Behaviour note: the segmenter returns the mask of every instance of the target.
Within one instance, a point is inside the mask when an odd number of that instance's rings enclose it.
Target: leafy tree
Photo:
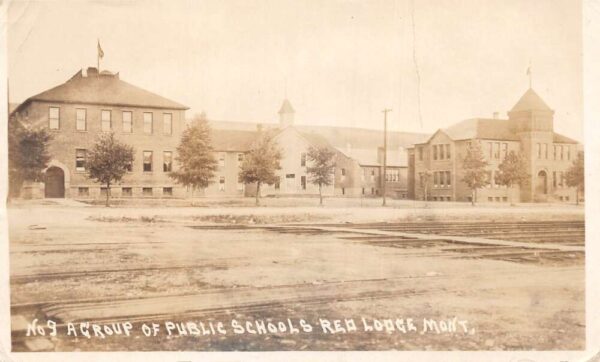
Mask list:
[[[577,158],[573,162],[573,163],[567,171],[565,177],[565,179],[567,186],[576,188],[576,204],[579,205],[579,198],[580,192],[584,192],[585,187],[584,160],[584,153],[579,151]]]
[[[239,180],[245,184],[256,183],[256,205],[260,205],[260,189],[262,184],[272,185],[279,179],[275,174],[277,170],[281,169],[280,163],[282,156],[281,150],[276,143],[273,136],[268,133],[260,133],[253,147],[246,155],[240,167]]]
[[[420,186],[423,191],[424,195],[424,201],[427,202],[429,198],[429,190],[431,182],[432,174],[432,172],[428,170],[424,171],[419,174],[420,178]]]
[[[311,164],[307,168],[307,172],[309,176],[309,179],[312,184],[318,185],[319,189],[320,205],[323,205],[322,186],[330,186],[333,182],[333,174],[335,166],[335,152],[324,146],[320,147],[311,147],[308,149],[307,158]]]
[[[119,182],[122,178],[133,162],[134,158],[134,150],[132,146],[123,143],[116,139],[113,133],[109,133],[100,135],[97,141],[94,145],[87,159],[88,177],[102,184],[106,185],[106,207],[109,207],[110,191],[111,184]]]
[[[19,122],[15,120],[11,120],[8,125],[8,162],[10,185],[10,196],[18,196],[22,185],[24,181],[43,181],[43,170],[47,167],[50,157],[48,148],[52,137],[45,128],[36,129],[32,129],[25,127]]]
[[[177,148],[177,155],[176,159],[179,164],[179,169],[170,173],[169,176],[181,184],[193,189],[202,188],[206,188],[212,181],[217,168],[217,162],[215,158],[211,144],[211,132],[210,127],[205,117],[195,117],[190,126],[183,132],[180,144]]]
[[[477,190],[487,185],[488,184],[486,167],[488,166],[488,162],[485,159],[480,143],[477,141],[473,141],[468,144],[465,157],[463,160],[463,165],[464,174],[462,180],[471,190],[472,195],[471,198],[471,204],[474,205],[477,198]]]
[[[516,153],[511,150],[506,156],[502,163],[499,166],[499,171],[496,180],[496,184],[507,186],[509,189],[516,185],[521,187],[524,186],[530,177],[527,171],[527,165],[524,156],[520,153]],[[511,205],[514,203],[511,197]]]

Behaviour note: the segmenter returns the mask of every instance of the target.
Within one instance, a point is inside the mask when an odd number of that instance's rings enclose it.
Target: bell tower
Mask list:
[[[283,102],[281,107],[278,113],[279,114],[279,118],[280,126],[283,128],[293,125],[294,121],[294,116],[295,112],[288,99],[285,99]]]

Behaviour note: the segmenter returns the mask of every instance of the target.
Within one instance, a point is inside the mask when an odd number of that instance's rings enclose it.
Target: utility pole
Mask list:
[[[383,165],[382,188],[382,195],[383,197],[382,206],[386,206],[386,187],[387,179],[386,181],[387,165],[387,113],[392,111],[390,110],[392,109],[385,109],[382,111],[384,115],[384,140],[383,161]]]

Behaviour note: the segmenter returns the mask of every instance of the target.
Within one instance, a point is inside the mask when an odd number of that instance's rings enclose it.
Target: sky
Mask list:
[[[555,112],[555,131],[582,141],[582,59],[581,8],[577,0],[321,0],[289,1],[285,0],[167,1],[32,1],[16,0],[8,8],[8,66],[10,101],[17,102],[64,82],[83,67],[96,66],[98,38],[104,51],[100,67],[119,73],[123,80],[189,106],[188,117],[204,111],[209,119],[242,122],[276,122],[282,101],[286,96],[296,109],[296,124],[346,126],[379,129],[383,127],[383,109],[389,108],[388,125],[393,130],[430,133],[467,118],[488,117],[498,111],[503,118],[529,86],[527,70],[531,63],[533,88]]]

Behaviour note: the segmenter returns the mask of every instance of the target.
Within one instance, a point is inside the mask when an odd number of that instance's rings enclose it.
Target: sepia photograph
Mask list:
[[[4,1],[6,82],[5,143],[6,157],[7,277],[10,343],[0,355],[28,356],[30,352],[346,352],[497,352],[498,360],[534,361],[514,352],[569,351],[572,356],[540,360],[577,361],[590,346],[586,334],[586,286],[586,181],[584,115],[583,2],[568,0],[425,0],[329,1],[215,0],[189,1],[131,0],[39,1]]]

